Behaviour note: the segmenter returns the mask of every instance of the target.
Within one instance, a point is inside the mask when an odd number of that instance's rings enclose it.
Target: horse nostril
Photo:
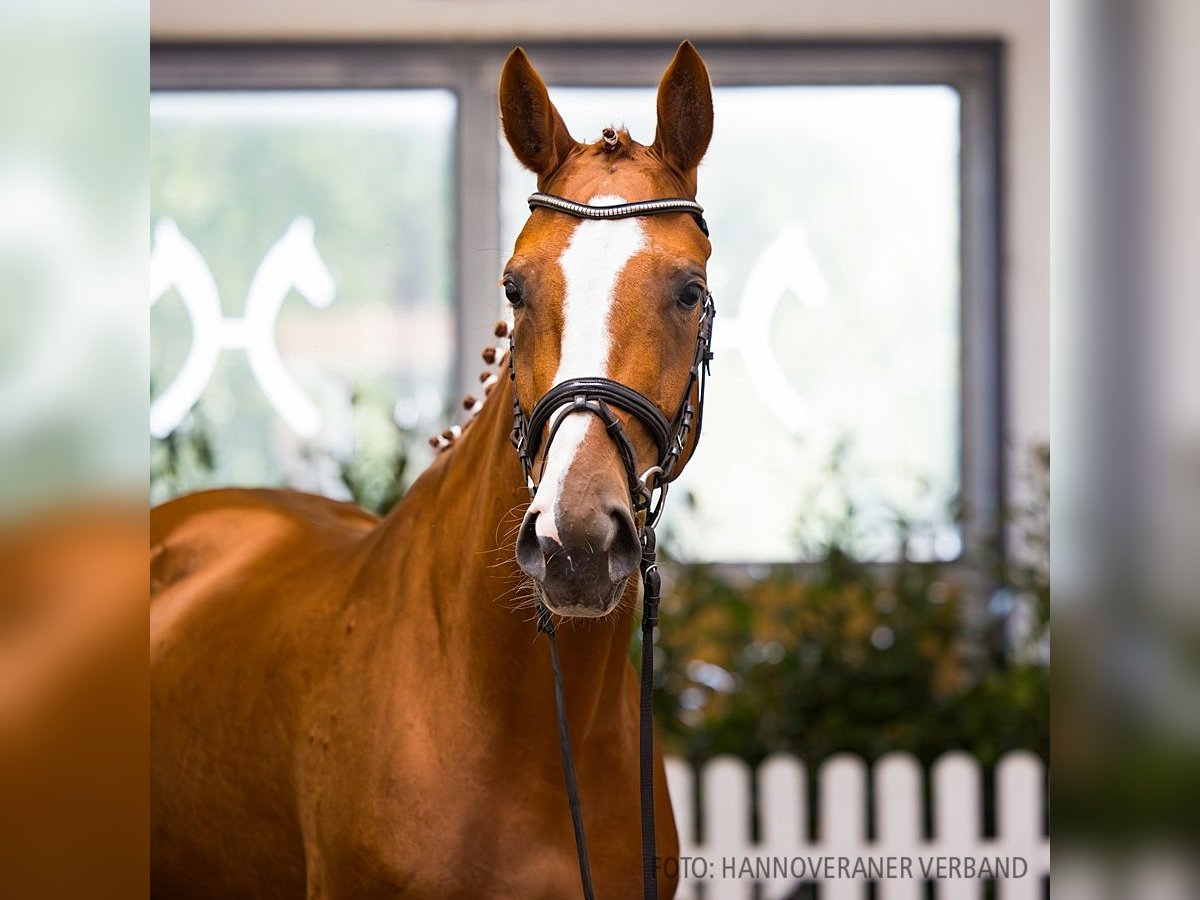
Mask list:
[[[641,547],[635,523],[628,509],[622,505],[614,505],[606,511],[597,510],[590,519],[567,524],[563,540],[538,534],[537,525],[539,512],[527,512],[521,526],[516,545],[517,562],[523,571],[553,593],[604,590],[606,598],[612,587],[636,573],[640,560]]]
[[[636,572],[640,561],[641,550],[637,530],[631,515],[625,508],[620,507],[609,513],[614,526],[608,561],[610,578],[615,583],[627,578]]]
[[[517,561],[521,569],[536,580],[542,580],[546,573],[545,557],[540,539],[536,532],[537,512],[527,512],[524,518],[517,541],[516,552]]]

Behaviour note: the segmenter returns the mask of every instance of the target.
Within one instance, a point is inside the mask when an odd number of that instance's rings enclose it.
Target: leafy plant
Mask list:
[[[337,461],[340,477],[355,502],[378,515],[385,515],[400,500],[410,483],[406,476],[416,438],[412,432],[399,426],[393,416],[390,402],[383,392],[364,388],[355,391],[351,398],[353,414],[353,450],[347,458]]]
[[[359,505],[379,515],[385,515],[403,495],[411,481],[409,464],[417,440],[415,432],[396,424],[386,392],[379,389],[359,388],[350,396],[352,435],[349,453],[339,455],[315,446],[308,448],[306,456],[317,469],[322,458],[332,466],[350,498]],[[181,493],[215,486],[217,459],[211,424],[198,404],[177,428],[164,438],[151,440],[151,502],[161,502]]]
[[[733,753],[755,762],[775,751],[792,751],[814,762],[844,750],[872,759],[887,751],[906,750],[927,763],[951,748],[966,749],[988,765],[1009,749],[1024,748],[1049,755],[1049,675],[1046,661],[1023,644],[988,652],[990,635],[1006,633],[1004,614],[987,599],[1002,590],[1010,597],[1034,597],[1034,634],[1038,641],[1048,619],[1048,529],[1042,529],[1049,486],[1019,518],[1028,547],[1015,563],[997,564],[997,558],[966,564],[922,563],[905,557],[892,566],[863,562],[848,555],[840,537],[856,534],[855,507],[845,505],[844,520],[826,532],[834,535],[817,564],[802,567],[783,565],[759,568],[701,565],[671,565],[657,652],[657,714],[666,750],[698,760],[720,753]],[[1048,453],[1034,460],[1048,469]]]
[[[162,439],[152,439],[150,454],[150,494],[152,503],[162,502],[176,495],[211,486],[211,475],[216,466],[216,454],[210,432],[210,426],[201,406],[197,405],[177,428]]]

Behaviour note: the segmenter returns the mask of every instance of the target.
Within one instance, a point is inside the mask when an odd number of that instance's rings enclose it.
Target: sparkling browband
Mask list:
[[[528,204],[531,210],[539,207],[565,213],[579,218],[594,219],[615,219],[680,212],[691,214],[705,236],[709,236],[709,229],[703,215],[704,209],[698,202],[684,198],[667,198],[604,206],[596,206],[584,204],[554,195],[537,192],[528,197]]]

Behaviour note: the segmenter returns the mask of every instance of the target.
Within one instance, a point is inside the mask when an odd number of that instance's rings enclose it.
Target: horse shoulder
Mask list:
[[[377,526],[379,519],[356,505],[295,491],[254,489],[222,489],[184,495],[152,509],[150,523],[152,593],[157,595],[176,584],[210,570],[238,563],[262,564],[267,558],[300,551],[308,558],[351,547]]]
[[[151,511],[152,589],[150,633],[153,809],[152,841],[158,865],[155,887],[167,896],[203,884],[207,896],[293,897],[304,890],[306,855],[294,780],[298,759],[326,736],[313,730],[309,710],[339,659],[347,635],[341,621],[357,562],[378,520],[352,505],[290,491],[217,490],[180,497]],[[240,853],[233,859],[224,851],[228,834],[238,834]]]

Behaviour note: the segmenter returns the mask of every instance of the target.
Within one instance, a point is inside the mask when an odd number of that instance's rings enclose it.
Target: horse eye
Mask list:
[[[520,287],[514,282],[510,280],[504,280],[504,286],[505,294],[508,302],[514,306],[520,306],[523,301],[522,293]]]
[[[687,309],[692,309],[703,299],[706,294],[706,289],[703,284],[696,282],[692,282],[685,287],[678,298],[678,303],[683,307]]]

